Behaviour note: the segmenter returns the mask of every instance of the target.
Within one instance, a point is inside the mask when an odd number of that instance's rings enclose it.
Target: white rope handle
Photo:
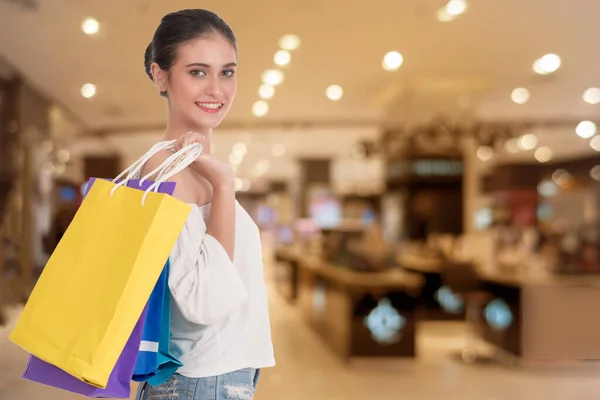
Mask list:
[[[159,174],[154,183],[146,190],[142,199],[142,206],[145,205],[145,201],[149,193],[153,191],[157,191],[160,185],[186,168],[195,161],[202,152],[202,145],[198,143],[192,143],[170,156],[157,168],[141,179],[142,182],[159,171]]]
[[[117,184],[111,189],[110,194],[111,196],[115,193],[118,188],[122,186],[126,186],[130,180],[135,178],[150,158],[160,151],[165,150],[172,149],[176,141],[172,140],[168,141],[159,142],[154,145],[141,157],[133,163],[116,177],[111,181]],[[124,174],[128,174],[124,179],[119,182],[117,182]]]
[[[119,174],[112,182],[114,183],[123,177],[126,173],[127,175],[124,181],[128,181],[132,179],[140,172],[143,167],[148,161],[153,156],[160,151],[165,150],[172,149],[176,141],[172,140],[170,141],[165,141],[159,142],[154,145],[143,155],[126,169]]]

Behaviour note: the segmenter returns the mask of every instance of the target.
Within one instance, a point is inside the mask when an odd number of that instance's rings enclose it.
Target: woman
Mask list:
[[[140,385],[136,398],[142,400],[203,400],[252,399],[258,379],[259,369],[275,365],[271,339],[267,300],[262,265],[261,244],[257,226],[235,199],[234,174],[230,166],[210,155],[212,130],[220,124],[235,98],[237,86],[236,77],[237,50],[235,37],[229,26],[213,12],[197,9],[174,12],[163,17],[145,54],[146,72],[168,104],[168,122],[164,140],[176,140],[175,151],[195,142],[202,145],[202,153],[193,164],[170,180],[176,182],[175,197],[194,206],[170,258],[169,286],[172,295],[171,350],[184,364],[170,380],[160,386]],[[152,171],[171,155],[168,150],[155,155],[144,167],[142,175]]]

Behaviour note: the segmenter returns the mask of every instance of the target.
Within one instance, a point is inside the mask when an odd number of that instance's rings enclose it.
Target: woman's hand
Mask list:
[[[228,164],[221,161],[204,150],[210,148],[210,144],[206,136],[192,131],[178,139],[174,146],[175,150],[178,151],[193,143],[198,143],[202,145],[202,152],[199,156],[190,166],[193,169],[207,180],[216,189],[234,189],[235,174],[233,170]]]

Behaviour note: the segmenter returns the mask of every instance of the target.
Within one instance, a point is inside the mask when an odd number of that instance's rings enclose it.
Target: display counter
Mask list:
[[[453,310],[445,309],[439,300],[438,292],[443,285],[442,278],[442,270],[444,266],[444,261],[440,258],[432,256],[427,256],[401,253],[396,256],[396,263],[405,271],[422,275],[424,282],[423,289],[418,299],[419,315],[419,319],[428,320],[460,320],[464,319],[464,314],[463,310]]]
[[[415,343],[415,317],[416,297],[420,292],[423,282],[420,276],[396,270],[383,272],[357,272],[338,267],[320,260],[316,257],[303,257],[297,261],[298,273],[298,282],[297,305],[305,320],[343,361],[347,361],[354,357],[412,357],[416,356]]]
[[[486,271],[479,270],[478,273],[483,289],[491,294],[492,298],[483,311],[484,328],[483,335],[485,340],[508,353],[525,361],[566,361],[600,359],[600,320],[596,318],[597,310],[600,305],[600,276],[586,276],[536,275],[498,270]]]

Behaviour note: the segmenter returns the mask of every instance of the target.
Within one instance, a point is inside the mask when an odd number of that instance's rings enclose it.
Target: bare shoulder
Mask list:
[[[187,168],[166,180],[167,181],[176,183],[175,189],[173,196],[185,202],[193,203],[197,203],[197,198],[193,186],[193,181]],[[140,176],[144,176],[154,171],[174,153],[167,150],[164,150],[157,153],[150,158],[142,168]],[[155,180],[157,176],[157,172],[148,178],[151,180]]]
[[[140,176],[144,176],[153,171],[157,169],[166,159],[170,157],[173,153],[167,150],[163,150],[158,152],[151,157],[145,164],[142,168]],[[155,179],[157,174],[156,173],[149,177],[152,181]]]

